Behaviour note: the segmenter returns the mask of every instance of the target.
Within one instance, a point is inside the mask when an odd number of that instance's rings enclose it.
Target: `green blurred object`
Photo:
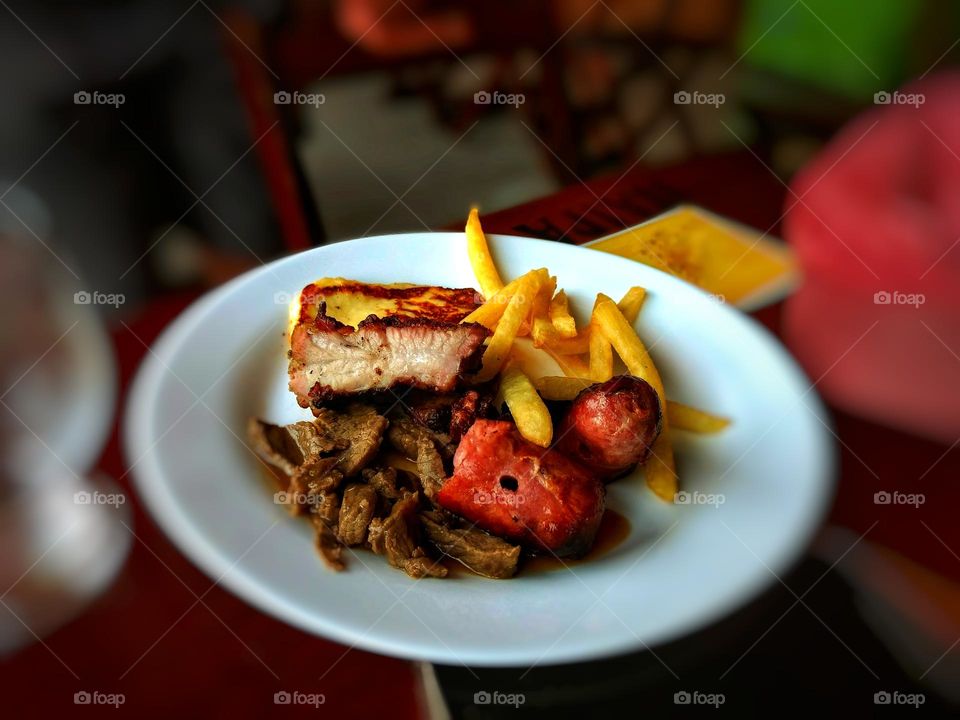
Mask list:
[[[918,24],[924,3],[917,0],[876,0],[869,2],[850,2],[843,0],[746,0],[737,46],[745,64],[791,78],[851,100],[865,100],[877,90],[895,88],[905,79],[908,69],[911,37]]]

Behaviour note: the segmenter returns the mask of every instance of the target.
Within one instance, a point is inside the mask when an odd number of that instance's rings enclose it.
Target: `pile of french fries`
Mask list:
[[[553,442],[554,428],[545,400],[571,400],[587,386],[613,378],[615,352],[631,374],[648,382],[658,394],[664,412],[662,429],[645,468],[646,483],[657,496],[672,503],[679,488],[670,434],[677,430],[705,433],[717,433],[729,425],[728,420],[667,399],[662,380],[645,346],[633,327],[647,295],[643,287],[632,287],[617,303],[603,293],[598,294],[587,326],[579,330],[564,291],[557,288],[557,280],[544,268],[534,269],[504,284],[492,256],[479,219],[477,208],[470,211],[465,230],[469,260],[485,302],[463,320],[484,325],[491,333],[476,380],[483,383],[499,376],[499,399],[507,405],[522,437],[546,449]],[[514,360],[514,342],[520,337],[529,337],[534,347],[550,354],[565,375],[530,379]]]

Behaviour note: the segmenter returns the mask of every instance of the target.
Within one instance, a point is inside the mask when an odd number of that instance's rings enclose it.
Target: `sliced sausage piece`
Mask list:
[[[604,486],[595,474],[555,449],[545,450],[525,440],[511,421],[477,420],[463,437],[454,457],[454,473],[436,495],[439,505],[498,537],[561,556],[575,556],[585,553],[592,544],[604,510]]]

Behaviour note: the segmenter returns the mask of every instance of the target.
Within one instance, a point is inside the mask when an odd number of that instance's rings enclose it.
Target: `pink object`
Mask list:
[[[960,436],[960,72],[936,76],[892,94],[892,102],[868,111],[845,127],[815,159],[794,178],[783,233],[797,251],[806,277],[802,286],[786,305],[785,338],[821,392],[835,407],[953,445]]]

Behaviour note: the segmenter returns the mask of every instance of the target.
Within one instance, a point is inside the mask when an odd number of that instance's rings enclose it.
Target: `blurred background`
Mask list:
[[[288,253],[353,237],[461,227],[470,205],[480,205],[488,230],[579,243],[622,231],[682,203],[737,221],[743,245],[732,266],[761,245],[786,240],[797,283],[751,308],[793,351],[834,413],[840,468],[837,501],[814,549],[787,581],[736,621],[755,628],[731,645],[729,628],[697,640],[715,649],[699,658],[688,642],[664,652],[700,684],[757,710],[793,691],[816,703],[874,710],[874,693],[925,698],[921,709],[943,712],[960,701],[960,533],[956,524],[960,389],[960,5],[949,0],[592,0],[452,2],[412,0],[94,1],[79,3],[0,1],[5,111],[0,118],[0,442],[5,450],[0,468],[0,675],[12,715],[41,710],[74,712],[82,704],[120,705],[145,717],[183,710],[254,717],[273,712],[276,689],[316,687],[316,671],[328,665],[344,693],[328,696],[328,711],[366,715],[386,709],[406,717],[481,716],[470,701],[476,681],[460,669],[416,667],[309,637],[258,613],[214,586],[174,549],[142,511],[129,483],[136,459],[123,457],[117,434],[128,382],[159,332],[198,296],[232,277]],[[659,665],[637,658],[527,678],[531,712],[558,714],[587,702],[617,716],[638,701],[674,712],[672,692],[651,695]],[[812,586],[816,619],[785,621],[767,638],[764,628]],[[760,636],[742,671],[720,681],[722,670]],[[380,678],[381,700],[361,692],[357,669]],[[876,496],[922,495],[910,510]],[[585,689],[578,699],[562,692],[572,676]]]

